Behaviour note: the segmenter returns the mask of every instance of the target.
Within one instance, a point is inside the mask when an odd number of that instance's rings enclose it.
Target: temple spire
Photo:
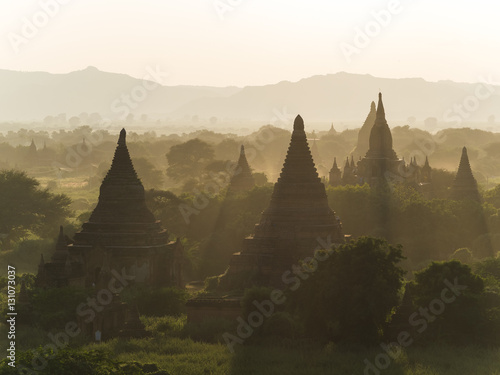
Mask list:
[[[153,215],[146,206],[144,188],[135,171],[126,143],[126,132],[123,128],[120,133],[112,164],[101,185],[99,199],[98,203],[90,218],[90,222],[119,222],[125,220],[140,220],[140,222],[150,222],[155,220]]]
[[[382,94],[379,92],[379,97],[375,122],[370,132],[369,145],[369,149],[366,155],[367,157],[376,158],[393,159],[393,160],[397,159],[396,153],[393,151],[392,135],[385,117],[385,111],[382,99]]]
[[[229,189],[227,189],[231,192],[242,191],[247,191],[252,189],[255,185],[255,181],[253,177],[252,172],[247,160],[245,152],[244,145],[241,145],[240,151],[240,155],[233,175],[230,182]]]
[[[457,200],[468,199],[478,201],[480,201],[480,197],[479,192],[477,186],[477,182],[473,175],[470,165],[467,151],[466,147],[463,147],[460,161],[457,173],[451,189],[451,198]]]
[[[371,130],[375,122],[376,116],[376,106],[374,101],[372,101],[370,106],[370,110],[361,128],[358,133],[357,144],[355,148],[352,153],[356,157],[364,157],[369,149],[369,141]]]
[[[321,181],[318,175],[309,147],[304,129],[304,122],[301,116],[298,114],[294,121],[294,128],[284,164],[278,182],[282,181],[293,182],[312,182]]]

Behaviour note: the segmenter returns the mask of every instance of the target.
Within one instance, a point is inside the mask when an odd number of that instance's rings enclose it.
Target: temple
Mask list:
[[[340,220],[328,205],[325,187],[319,177],[307,142],[303,119],[300,115],[295,118],[293,131],[286,158],[279,178],[275,185],[269,206],[262,214],[260,222],[256,224],[254,234],[244,240],[241,252],[233,254],[229,267],[220,282],[223,288],[232,289],[240,287],[239,281],[249,285],[253,284],[282,286],[282,276],[293,264],[306,257],[313,256],[315,249],[320,248],[319,239],[331,244],[338,244],[345,241]]]
[[[246,158],[244,146],[241,144],[240,154],[234,173],[230,181],[228,192],[237,192],[248,191],[252,189],[255,185],[255,181],[250,167]]]
[[[136,282],[159,286],[182,286],[182,273],[183,249],[180,241],[169,241],[169,234],[146,206],[144,188],[134,169],[126,143],[126,133],[123,128],[120,134],[112,165],[101,185],[98,203],[87,222],[83,224],[81,231],[75,234],[72,241],[65,237],[61,228],[54,255],[49,263],[45,263],[42,257],[36,282],[42,287],[59,286],[95,286],[110,279],[110,271],[124,272]]]
[[[367,183],[372,186],[378,185],[382,182],[401,182],[412,183],[417,186],[419,185],[431,183],[431,176],[430,167],[427,159],[425,168],[421,168],[417,164],[416,158],[412,158],[408,165],[403,159],[398,158],[393,148],[392,134],[387,122],[381,93],[379,93],[378,104],[375,110],[375,103],[372,101],[370,111],[358,135],[358,142],[356,147],[352,152],[350,162],[348,157],[346,161],[342,176],[341,184],[346,185],[362,184]],[[354,156],[360,155],[365,152],[364,157],[356,163],[354,161]],[[424,171],[425,181],[422,178],[421,171]],[[329,184],[335,185],[335,181]]]
[[[338,167],[336,157],[334,159],[333,165],[329,172],[329,185],[332,186],[337,186],[341,184],[342,180],[342,173]]]
[[[352,152],[352,154],[355,158],[364,157],[369,149],[369,145],[370,135],[371,131],[376,119],[376,106],[374,101],[372,100],[369,113],[358,134],[358,138],[356,146]]]
[[[451,186],[450,198],[454,200],[470,200],[479,201],[481,200],[477,185],[477,182],[473,175],[470,165],[469,161],[466,147],[463,147],[460,161],[457,173],[454,180],[452,187]]]

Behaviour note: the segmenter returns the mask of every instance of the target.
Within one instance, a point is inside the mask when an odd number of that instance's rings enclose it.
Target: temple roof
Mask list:
[[[391,132],[385,117],[385,111],[382,99],[382,94],[379,92],[379,97],[375,121],[370,133],[369,144],[369,149],[365,157],[373,158],[398,159],[393,149],[393,144]]]
[[[255,237],[284,236],[290,239],[290,232],[297,236],[299,228],[319,228],[318,232],[330,233],[336,240],[343,239],[340,226],[335,217],[335,213],[329,207],[324,185],[319,177],[307,142],[303,119],[298,115],[295,120],[290,143],[280,177],[275,185],[269,206],[264,212],[260,223],[256,229]]]
[[[336,157],[334,157],[334,161],[331,169],[330,172],[333,171],[339,171],[340,173],[340,170],[337,164]]]
[[[251,190],[255,185],[255,181],[253,177],[251,169],[249,165],[245,154],[245,150],[243,145],[241,145],[240,154],[235,170],[230,182],[229,189],[231,191],[242,191]]]
[[[370,106],[370,110],[358,134],[357,144],[355,150],[354,148],[353,154],[357,156],[365,156],[369,148],[369,142],[371,130],[375,122],[376,116],[376,106],[374,101],[372,101]]]
[[[146,205],[144,188],[134,169],[126,143],[126,130],[122,129],[119,137],[112,164],[101,185],[98,203],[91,215],[88,222],[84,223],[82,231],[75,234],[75,243],[73,248],[84,244],[118,246],[126,244],[143,245],[163,245],[167,243],[168,235]]]
[[[454,180],[451,190],[451,199],[465,199],[480,200],[480,197],[477,186],[477,182],[473,175],[470,165],[469,161],[466,147],[463,147],[460,161],[457,173]]]

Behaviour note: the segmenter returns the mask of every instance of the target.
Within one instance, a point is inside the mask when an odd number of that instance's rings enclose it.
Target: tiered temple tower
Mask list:
[[[250,167],[246,158],[244,146],[241,144],[240,154],[238,162],[233,175],[230,182],[228,190],[230,192],[237,192],[248,191],[252,189],[255,185],[255,181]]]
[[[124,269],[126,274],[134,277],[134,281],[155,285],[182,285],[182,246],[179,240],[169,242],[169,235],[146,206],[144,188],[134,169],[126,143],[126,132],[122,128],[111,167],[101,185],[98,204],[92,213],[88,222],[84,223],[81,231],[75,234],[73,243],[68,245],[64,251],[65,245],[59,240],[53,262],[64,264],[69,271],[67,284],[71,285],[92,286],[104,281],[105,271],[114,270],[120,273]],[[43,278],[51,278],[52,271],[45,264]]]
[[[470,165],[469,161],[466,147],[463,147],[460,161],[457,173],[452,186],[451,191],[450,198],[456,200],[470,200],[479,201],[481,200],[477,185],[477,182],[473,175]]]
[[[333,165],[329,172],[329,185],[332,186],[337,186],[341,184],[342,180],[342,173],[338,167],[337,162],[335,156]]]
[[[379,93],[378,103],[375,122],[371,130],[369,140],[369,149],[364,157],[358,164],[358,176],[362,182],[366,182],[371,185],[375,185],[385,179],[387,181],[401,181],[405,179],[404,170],[405,162],[399,159],[393,149],[393,144],[391,132],[385,117],[385,112],[382,100],[382,94]]]
[[[372,100],[369,113],[358,134],[358,138],[356,148],[352,151],[352,155],[356,158],[360,157],[364,157],[369,149],[369,143],[371,130],[375,122],[376,118],[376,108],[375,103]]]
[[[245,239],[242,251],[233,255],[228,270],[221,280],[221,287],[226,288],[239,287],[236,280],[241,280],[247,285],[255,284],[281,286],[283,273],[299,260],[313,255],[315,250],[321,247],[318,239],[335,244],[342,243],[344,239],[340,220],[329,206],[324,186],[319,177],[307,142],[303,120],[300,115],[295,118],[293,131],[287,154],[279,179],[275,185],[269,206],[263,213],[260,221],[255,227],[255,234]]]

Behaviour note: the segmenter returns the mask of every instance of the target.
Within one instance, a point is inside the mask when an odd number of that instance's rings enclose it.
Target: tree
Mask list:
[[[9,247],[11,242],[23,237],[29,232],[32,232],[39,235],[55,235],[58,227],[70,214],[69,206],[71,202],[70,198],[63,194],[51,194],[48,189],[39,189],[39,182],[35,179],[28,177],[25,172],[21,172],[14,170],[2,170],[0,174],[0,233],[2,237],[2,246],[4,249]]]
[[[470,267],[456,260],[445,262],[434,262],[425,269],[415,274],[415,283],[411,288],[415,305],[425,308],[434,313],[428,321],[429,327],[421,332],[417,330],[423,338],[433,342],[444,341],[451,343],[466,343],[482,341],[481,337],[486,333],[485,329],[487,322],[480,300],[484,289],[484,282],[482,278],[472,272]],[[444,289],[449,289],[445,294]],[[450,288],[454,285],[459,287]]]
[[[133,162],[134,167],[145,188],[147,189],[156,188],[160,188],[163,183],[163,175],[162,171],[155,168],[154,164],[147,159],[142,157],[143,158],[135,158]]]
[[[317,255],[318,260],[329,257],[321,262],[317,261],[304,265],[304,271],[309,272],[309,277],[303,280],[303,284],[294,292],[290,292],[292,307],[298,314],[308,333],[318,337],[339,342],[362,344],[374,344],[379,342],[383,330],[399,300],[399,292],[402,286],[404,272],[397,264],[403,259],[401,246],[392,246],[385,240],[367,237],[362,237],[357,240],[328,251],[322,250]]]
[[[170,150],[166,155],[169,165],[167,169],[167,175],[178,181],[182,180],[187,176],[198,178],[204,167],[214,159],[214,151],[212,146],[205,142],[197,138],[195,138],[184,143],[172,146]]]

